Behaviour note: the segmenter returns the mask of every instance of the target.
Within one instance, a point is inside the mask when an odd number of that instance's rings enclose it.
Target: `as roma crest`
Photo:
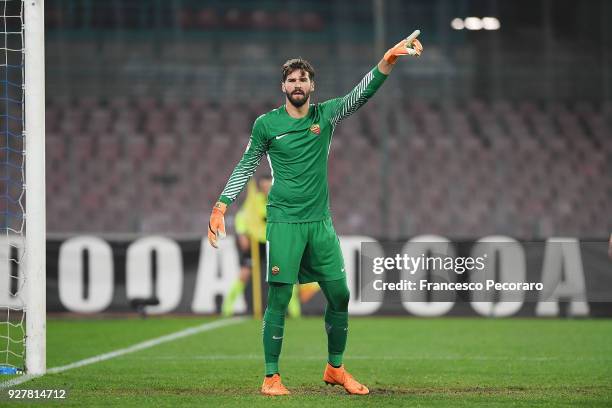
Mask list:
[[[310,131],[318,135],[320,134],[320,128],[319,124],[315,124],[310,127]]]

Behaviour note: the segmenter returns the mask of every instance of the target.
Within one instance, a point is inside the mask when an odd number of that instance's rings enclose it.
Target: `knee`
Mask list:
[[[279,302],[283,307],[283,309],[287,309],[288,306],[290,302],[292,295],[292,290],[283,290],[279,297]]]
[[[334,311],[340,312],[344,312],[348,311],[348,306],[350,298],[350,292],[346,286],[343,290],[339,291],[333,300],[333,302],[330,302],[330,305]]]
[[[286,285],[280,285],[274,284],[269,286],[269,290],[268,307],[273,310],[279,313],[284,313],[287,309],[292,295],[292,291],[293,285],[288,284]]]
[[[343,310],[347,310],[350,299],[350,293],[347,287],[340,297],[340,299],[341,303],[340,303]]]

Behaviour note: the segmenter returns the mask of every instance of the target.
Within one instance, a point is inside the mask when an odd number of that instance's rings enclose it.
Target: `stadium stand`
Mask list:
[[[612,105],[581,102],[570,105],[557,102],[547,107],[530,101],[517,102],[499,101],[488,103],[474,98],[461,105],[445,106],[413,100],[390,110],[388,137],[378,133],[381,118],[375,106],[367,106],[336,129],[329,166],[332,207],[339,234],[371,234],[394,238],[430,232],[448,236],[482,236],[501,233],[526,239],[558,234],[596,236],[608,234],[612,197],[609,172],[612,155]],[[213,104],[196,98],[181,100],[145,97],[104,100],[87,97],[75,99],[49,99],[47,109],[47,147],[48,229],[52,232],[168,232],[201,233],[206,229],[208,210],[243,151],[253,119],[275,105],[264,101]],[[387,193],[382,179],[383,151],[379,148],[385,136],[389,145]],[[381,201],[386,201],[391,223],[382,231]]]

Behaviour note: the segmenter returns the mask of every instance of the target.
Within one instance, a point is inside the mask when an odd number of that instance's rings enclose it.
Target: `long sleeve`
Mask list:
[[[333,128],[342,120],[355,112],[371,98],[384,82],[387,76],[379,71],[377,67],[372,68],[363,78],[348,94],[343,97],[330,100],[325,103],[330,103],[331,111],[330,120]]]
[[[248,144],[241,159],[234,169],[219,199],[222,202],[228,205],[233,202],[244,188],[250,178],[254,173],[262,157],[266,152],[268,147],[263,126],[258,118],[255,122],[253,128]]]

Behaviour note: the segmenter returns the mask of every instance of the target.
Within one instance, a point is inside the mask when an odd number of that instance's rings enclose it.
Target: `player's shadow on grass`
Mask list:
[[[442,387],[385,387],[375,386],[370,388],[370,396],[407,396],[411,395],[415,396],[442,395],[447,396],[451,395],[476,396],[527,395],[531,394],[535,391],[527,387],[513,386],[515,387],[477,387],[473,386],[452,388]],[[319,386],[305,386],[291,387],[290,390],[293,396],[322,395],[349,395],[341,386],[333,386],[323,385]],[[584,388],[582,391],[587,393],[590,391]]]

